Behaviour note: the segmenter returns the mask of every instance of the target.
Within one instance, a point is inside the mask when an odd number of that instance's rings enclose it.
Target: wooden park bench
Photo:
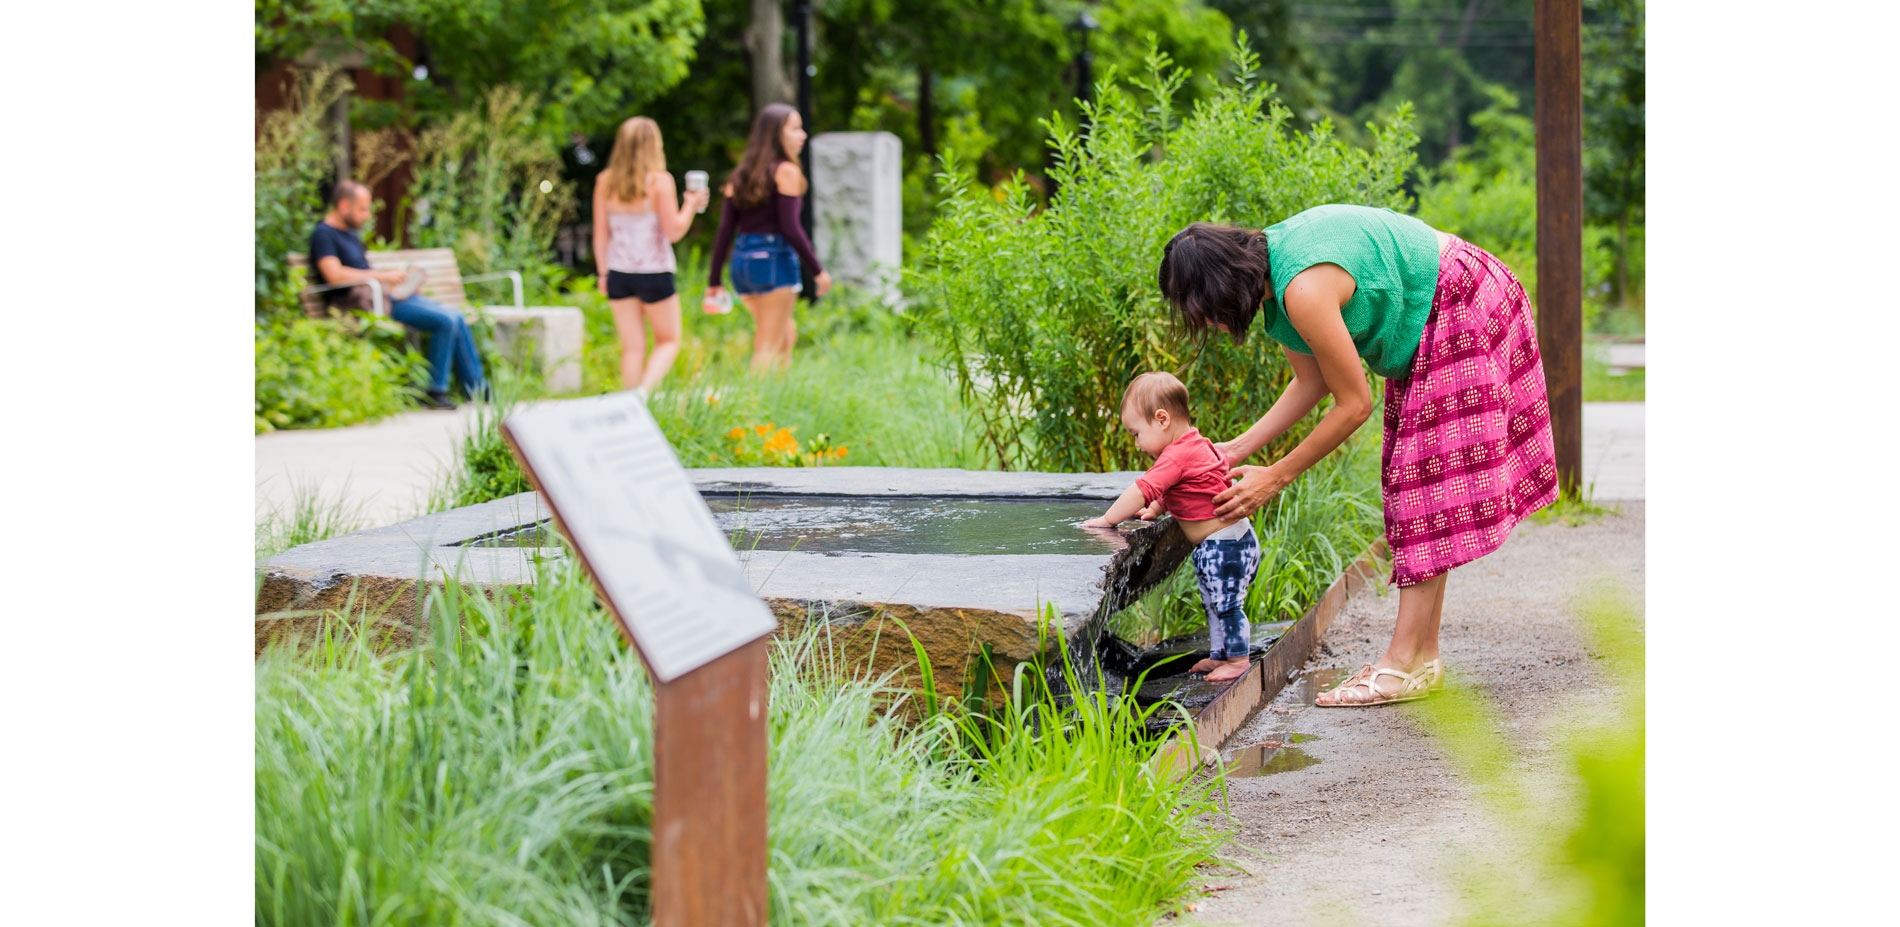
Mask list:
[[[462,277],[452,248],[367,251],[367,257],[372,269],[399,269],[410,263],[427,274],[417,294],[444,306],[487,321],[493,326],[497,350],[520,363],[531,348],[540,367],[545,387],[553,393],[575,392],[581,388],[581,362],[585,325],[580,309],[569,306],[525,306],[521,274],[513,270]],[[331,313],[321,294],[350,285],[322,285],[304,253],[288,254],[289,266],[302,270],[311,285],[300,292],[300,304],[306,314],[321,318]],[[504,280],[512,284],[512,305],[470,305],[464,285]],[[374,316],[387,321],[390,311],[384,287],[377,281],[369,281],[371,296]]]

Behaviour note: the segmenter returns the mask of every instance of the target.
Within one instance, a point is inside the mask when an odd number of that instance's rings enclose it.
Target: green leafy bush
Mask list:
[[[1334,201],[1410,210],[1401,184],[1414,162],[1409,110],[1372,129],[1372,148],[1352,148],[1335,138],[1327,122],[1302,135],[1287,129],[1289,114],[1254,77],[1257,61],[1242,34],[1233,51],[1233,76],[1183,119],[1172,101],[1188,76],[1151,46],[1146,75],[1134,81],[1141,99],[1103,79],[1084,134],[1049,120],[1057,194],[1045,210],[1020,175],[992,191],[973,184],[953,159],[945,158],[943,203],[912,281],[920,295],[916,315],[979,417],[981,433],[1003,467],[1090,472],[1145,466],[1148,460],[1121,437],[1118,403],[1128,379],[1145,370],[1170,370],[1190,385],[1197,427],[1218,441],[1236,435],[1260,415],[1292,376],[1278,347],[1259,334],[1240,347],[1218,337],[1197,347],[1175,332],[1155,283],[1159,257],[1166,240],[1192,220],[1264,227],[1309,207]],[[1309,425],[1293,428],[1266,452],[1280,454],[1302,438]]]
[[[302,281],[289,268],[286,255],[306,251],[311,227],[326,210],[321,188],[333,168],[327,116],[330,107],[349,92],[350,81],[333,70],[293,71],[286,106],[262,117],[254,157],[254,246],[256,315],[295,310]]]
[[[375,420],[405,408],[426,365],[424,358],[410,350],[402,335],[354,317],[318,320],[294,315],[279,315],[254,322],[254,373],[255,433],[284,429],[346,426]]]
[[[560,157],[553,143],[535,132],[536,99],[504,85],[489,92],[478,109],[454,114],[422,133],[417,143],[413,179],[406,205],[408,213],[407,237],[412,248],[454,248],[460,271],[465,275],[507,270],[521,270],[525,290],[533,297],[557,292],[565,272],[548,261],[557,229],[576,207],[573,186],[564,180]],[[499,303],[507,293],[507,281],[471,284],[471,293],[493,293],[480,300]]]

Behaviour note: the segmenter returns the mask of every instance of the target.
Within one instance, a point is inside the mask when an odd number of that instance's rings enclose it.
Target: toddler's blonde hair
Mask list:
[[[1128,409],[1132,402],[1146,421],[1153,421],[1156,412],[1165,408],[1172,416],[1191,423],[1192,419],[1189,409],[1187,388],[1179,379],[1170,373],[1157,371],[1140,374],[1129,383],[1122,399],[1122,409]]]

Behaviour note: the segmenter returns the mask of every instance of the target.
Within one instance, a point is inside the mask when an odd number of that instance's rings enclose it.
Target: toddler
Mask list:
[[[1165,511],[1173,514],[1194,548],[1192,558],[1209,626],[1211,644],[1209,657],[1196,663],[1189,672],[1204,673],[1210,682],[1235,679],[1247,671],[1251,631],[1242,604],[1261,559],[1261,550],[1248,518],[1228,523],[1216,518],[1213,497],[1228,487],[1229,465],[1221,452],[1192,425],[1185,385],[1166,372],[1149,372],[1136,377],[1125,390],[1121,410],[1122,422],[1140,449],[1155,459],[1155,464],[1115,502],[1104,516],[1084,522],[1083,527],[1111,527],[1133,516],[1151,521]]]

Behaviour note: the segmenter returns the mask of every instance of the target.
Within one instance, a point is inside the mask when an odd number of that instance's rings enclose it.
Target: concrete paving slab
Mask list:
[[[1582,476],[1583,487],[1596,501],[1633,501],[1646,499],[1645,478],[1645,404],[1638,402],[1585,402],[1583,406],[1583,443]]]
[[[418,411],[399,414],[376,423],[345,428],[280,431],[256,436],[254,443],[255,513],[260,520],[273,511],[288,512],[300,492],[357,512],[366,527],[387,526],[423,514],[430,492],[457,462],[464,437],[473,427],[477,407],[471,404],[452,411]]]

